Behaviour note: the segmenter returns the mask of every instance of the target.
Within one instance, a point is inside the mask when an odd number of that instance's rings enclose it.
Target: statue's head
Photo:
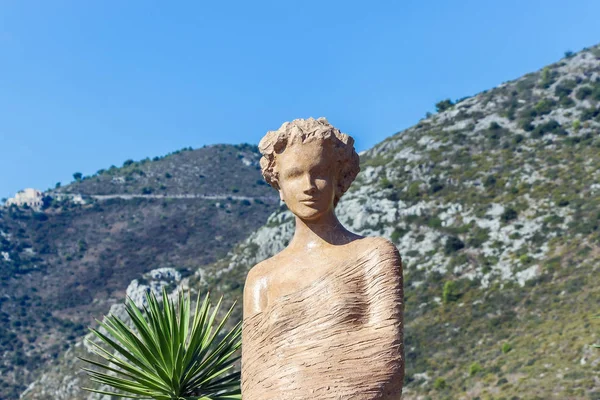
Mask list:
[[[279,191],[281,197],[295,215],[308,219],[336,206],[340,198],[348,189],[360,170],[359,165],[359,158],[353,146],[355,140],[334,127],[324,118],[307,118],[284,123],[277,131],[269,131],[259,143],[259,149],[263,156],[260,161],[263,176],[268,183]]]

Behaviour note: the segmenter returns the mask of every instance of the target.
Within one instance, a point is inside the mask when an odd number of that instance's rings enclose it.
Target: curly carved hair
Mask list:
[[[317,119],[311,118],[305,119],[297,119],[290,122],[285,122],[277,131],[269,131],[261,140],[258,147],[263,156],[260,161],[262,174],[267,183],[279,191],[278,178],[278,173],[276,169],[276,154],[281,154],[289,144],[306,143],[315,140],[327,140],[332,146],[338,167],[337,185],[334,198],[334,205],[336,205],[341,197],[348,189],[360,171],[359,162],[359,157],[354,148],[354,139],[333,126],[323,117]]]

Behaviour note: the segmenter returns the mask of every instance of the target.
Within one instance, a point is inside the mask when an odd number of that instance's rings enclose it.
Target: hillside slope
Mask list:
[[[600,352],[589,346],[600,341],[600,321],[592,317],[600,312],[600,47],[593,47],[540,70],[462,101],[385,140],[362,156],[362,173],[338,206],[339,219],[356,233],[385,236],[397,244],[404,262],[406,307],[406,355],[407,369],[405,399],[600,399]],[[234,282],[242,282],[251,266],[283,249],[293,234],[293,217],[283,208],[227,258],[215,264],[207,286],[225,291]],[[241,297],[242,287],[229,292],[232,299]]]
[[[184,279],[204,265],[223,257],[234,245],[260,226],[277,206],[278,200],[262,181],[258,165],[258,152],[255,146],[245,145],[233,146],[219,145],[196,150],[178,151],[166,157],[138,162],[127,161],[122,168],[112,168],[64,187],[46,193],[44,209],[38,211],[14,206],[0,209],[0,289],[3,295],[0,301],[0,350],[2,357],[0,364],[0,399],[15,399],[33,380],[42,365],[52,366],[59,355],[87,331],[85,327],[107,312],[114,303],[123,300],[129,282],[152,270],[169,267]]]
[[[336,210],[342,223],[359,234],[385,236],[397,244],[403,259],[405,279],[405,337],[407,370],[404,400],[457,399],[600,399],[600,353],[589,345],[600,340],[600,322],[592,318],[599,311],[600,290],[600,48],[594,46],[543,69],[461,101],[380,143],[361,157],[362,172]],[[183,286],[226,294],[228,302],[241,298],[246,272],[256,263],[280,251],[290,239],[294,229],[292,214],[282,207],[270,216],[267,223],[223,258],[189,277]],[[87,351],[79,341],[22,396],[26,399],[99,398],[79,392],[78,386],[86,381],[74,356]],[[242,317],[238,306],[236,318]]]

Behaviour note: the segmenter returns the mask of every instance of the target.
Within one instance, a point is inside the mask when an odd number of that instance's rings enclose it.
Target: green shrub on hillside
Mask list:
[[[421,182],[414,182],[409,185],[407,193],[410,199],[416,199],[421,196],[420,195],[420,188]]]
[[[519,128],[523,129],[524,131],[529,132],[533,130],[535,128],[533,124],[532,125],[533,118],[531,117],[525,117],[521,119],[520,119],[518,123]]]
[[[501,221],[506,223],[517,218],[519,216],[518,215],[517,211],[510,207],[506,207],[504,211],[500,216]]]
[[[539,125],[535,127],[531,134],[531,138],[540,138],[544,135],[550,133],[560,135],[567,135],[567,133],[562,127],[556,120],[550,120],[545,123]]]
[[[489,239],[489,228],[481,228],[477,226],[470,230],[471,235],[467,241],[467,246],[474,248],[478,248]]]
[[[576,93],[575,96],[578,100],[583,100],[588,97],[593,93],[593,88],[589,86],[584,86],[580,88],[579,88]]]
[[[515,145],[520,143],[524,140],[524,136],[520,134],[517,134],[513,136],[513,144],[515,144]]]
[[[524,265],[528,265],[532,263],[535,259],[531,256],[527,254],[524,254],[519,257],[519,261]]]
[[[447,386],[446,382],[443,378],[439,377],[437,378],[436,378],[433,384],[433,388],[437,390],[442,390],[446,388]]]
[[[558,74],[555,70],[551,70],[549,67],[545,67],[542,71],[540,80],[539,85],[541,88],[546,89],[550,87],[556,80],[556,78]]]
[[[580,117],[580,121],[585,121],[593,119],[599,116],[600,116],[600,108],[596,108],[592,107],[591,108],[587,108],[582,110]]]
[[[472,376],[476,375],[477,374],[482,371],[482,367],[481,366],[478,362],[475,362],[471,364],[469,368],[469,375]]]
[[[380,180],[380,184],[379,184],[382,189],[386,189],[393,188],[394,186],[392,182],[388,179],[388,178],[384,177]]]
[[[493,175],[488,175],[484,181],[483,183],[485,188],[489,189],[495,186],[497,182],[497,180],[495,176]]]
[[[455,104],[449,99],[445,99],[435,104],[436,111],[439,113],[447,110],[451,108]]]
[[[563,108],[570,108],[574,106],[575,104],[575,103],[571,98],[567,96],[562,96],[559,101],[559,105]]]
[[[447,238],[447,239],[444,246],[444,250],[446,255],[449,255],[454,253],[465,247],[465,246],[462,240],[455,236],[451,236]]]
[[[392,242],[397,243],[398,243],[399,239],[409,232],[409,230],[400,228],[396,227],[398,228],[395,228],[391,235],[391,238]]]
[[[444,185],[440,182],[439,178],[435,177],[434,177],[429,180],[430,187],[429,192],[432,194],[439,192],[444,189]]]
[[[555,88],[555,95],[558,97],[562,97],[569,96],[575,88],[577,86],[578,82],[577,81],[572,79],[567,79],[569,80],[564,80],[557,84]]]
[[[448,304],[448,303],[457,301],[460,297],[460,292],[459,294],[457,283],[454,281],[446,281],[444,284],[442,294],[442,300],[444,304]]]
[[[582,100],[589,99],[595,101],[600,101],[600,81],[598,80],[590,85],[592,86],[588,85],[583,86],[576,91],[575,96],[577,99]]]
[[[534,106],[535,116],[540,116],[548,114],[556,107],[556,101],[552,99],[542,99]]]

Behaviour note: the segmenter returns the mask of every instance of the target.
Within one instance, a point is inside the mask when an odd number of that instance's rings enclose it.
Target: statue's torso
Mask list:
[[[266,291],[267,302],[264,310],[244,319],[243,368],[243,395],[245,400],[292,399],[398,399],[401,390],[402,368],[401,318],[396,309],[385,310],[391,317],[383,320],[374,317],[380,292],[374,285],[376,274],[373,269],[378,269],[377,248],[372,251],[357,246],[345,250],[347,255],[334,260],[325,258],[314,262],[322,263],[313,268],[300,258],[288,259],[288,264],[281,258],[269,277],[269,286],[278,290]],[[392,281],[389,285],[391,297],[398,294]]]

